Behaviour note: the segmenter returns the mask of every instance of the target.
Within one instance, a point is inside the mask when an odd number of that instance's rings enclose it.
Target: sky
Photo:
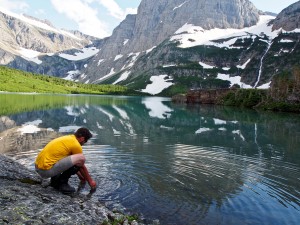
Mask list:
[[[127,14],[136,14],[138,5],[140,4],[141,0],[0,0],[0,8],[19,14],[23,13],[40,19],[46,19],[52,23],[57,28],[71,30],[78,30],[86,34],[101,38],[103,38],[111,35],[114,28],[120,24],[125,18]],[[250,0],[259,10],[278,13],[283,9],[293,3],[297,2],[297,0]]]

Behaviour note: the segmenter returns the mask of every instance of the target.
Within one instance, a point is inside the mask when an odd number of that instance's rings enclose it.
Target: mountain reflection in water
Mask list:
[[[160,219],[161,224],[225,224],[297,224],[300,213],[300,115],[263,112],[258,112],[251,110],[214,106],[197,106],[173,105],[168,98],[148,97],[78,96],[56,95],[24,95],[0,94],[0,152],[13,157],[22,163],[33,169],[33,164],[36,154],[50,140],[60,135],[69,133],[82,126],[89,128],[95,136],[83,147],[87,160],[87,165],[98,184],[98,188],[94,196],[109,207],[140,214],[149,219]],[[20,106],[11,106],[11,102]]]

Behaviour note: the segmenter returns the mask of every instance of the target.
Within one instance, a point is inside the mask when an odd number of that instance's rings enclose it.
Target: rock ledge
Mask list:
[[[5,156],[0,154],[0,224],[28,224],[32,225],[59,224],[67,225],[86,224],[111,224],[115,220],[119,220],[119,218],[126,218],[126,216],[118,213],[114,213],[101,204],[97,199],[92,197],[92,193],[78,192],[72,196],[64,195],[47,185],[43,184],[42,180],[35,172],[30,170],[24,166]],[[125,219],[121,224],[130,224],[141,225],[144,224],[136,221],[130,222]],[[152,224],[160,224],[157,221]]]

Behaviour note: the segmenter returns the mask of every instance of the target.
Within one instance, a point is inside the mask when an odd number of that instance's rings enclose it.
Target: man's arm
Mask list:
[[[95,189],[96,187],[96,183],[91,177],[85,165],[84,164],[81,168],[80,166],[80,169],[78,173],[77,174],[82,183],[86,181],[87,181],[92,189]]]
[[[86,182],[85,178],[83,176],[79,170],[77,173],[79,180],[80,178],[81,184],[85,184]]]

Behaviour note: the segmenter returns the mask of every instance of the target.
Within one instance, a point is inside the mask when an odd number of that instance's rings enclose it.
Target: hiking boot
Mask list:
[[[81,167],[73,166],[59,175],[58,182],[58,190],[65,194],[75,193],[74,192],[76,191],[75,188],[74,188],[68,184],[69,178],[73,175],[77,173]]]
[[[62,183],[61,185],[60,183],[58,190],[62,192],[64,194],[70,194],[75,192],[77,190],[71,186],[67,183]]]
[[[60,184],[60,174],[52,177],[51,176],[50,186],[56,189],[58,189]]]

